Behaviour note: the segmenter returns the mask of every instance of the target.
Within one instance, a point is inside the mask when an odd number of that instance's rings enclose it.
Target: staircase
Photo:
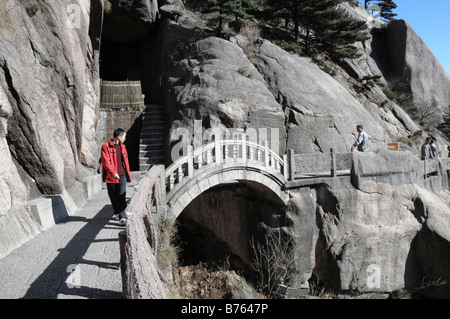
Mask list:
[[[165,125],[165,111],[162,105],[152,104],[147,105],[142,114],[142,127],[140,139],[140,152],[139,156],[140,170],[142,172],[147,172],[151,166],[165,164],[164,148],[165,142],[164,143]]]

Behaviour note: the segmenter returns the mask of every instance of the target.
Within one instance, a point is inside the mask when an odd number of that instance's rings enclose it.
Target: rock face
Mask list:
[[[264,128],[277,130],[279,138],[281,152],[285,151],[285,131],[284,126],[285,118],[282,108],[275,100],[272,94],[266,86],[263,78],[252,63],[248,60],[241,48],[231,42],[215,37],[208,37],[190,45],[176,56],[171,70],[175,72],[168,75],[168,96],[167,105],[173,107],[171,132],[176,128],[182,126],[192,131],[194,120],[203,120],[208,129],[216,123],[229,128],[239,128],[243,130]]]
[[[318,212],[321,247],[327,247],[328,256],[321,254],[323,260],[316,260],[316,269],[319,277],[326,277],[324,269],[317,266],[333,265],[328,268],[328,274],[337,270],[338,276],[331,276],[343,290],[373,291],[389,292],[405,287],[409,288],[421,286],[421,280],[434,281],[440,278],[448,278],[449,273],[438,266],[439,270],[431,268],[431,264],[448,264],[448,255],[444,242],[448,242],[448,231],[443,229],[449,220],[448,192],[438,185],[444,184],[448,189],[447,175],[437,176],[424,180],[421,168],[424,163],[407,153],[400,153],[393,156],[386,151],[378,153],[354,153],[352,176],[360,176],[359,182],[353,182],[351,187],[331,185],[328,189],[323,189],[317,193],[318,202],[320,206]],[[400,170],[392,164],[400,161],[406,165]],[[374,269],[376,269],[377,281],[370,282]],[[442,221],[441,227],[436,227],[435,218]],[[438,182],[433,187],[432,182]]]
[[[374,141],[383,142],[396,133],[388,129],[380,119],[380,115],[375,113],[377,109],[372,105],[364,106],[338,82],[308,59],[294,56],[265,40],[257,42],[255,51],[256,59],[255,63],[266,80],[271,91],[279,104],[283,106],[286,115],[287,149],[294,149],[296,153],[328,152],[330,148],[334,148],[338,151],[348,151],[354,140],[354,131],[357,123],[363,124],[369,131]]]
[[[14,21],[14,31],[10,27],[2,28],[2,61],[1,84],[9,99],[13,111],[8,120],[8,141],[11,152],[18,162],[35,180],[42,193],[51,194],[60,194],[66,186],[70,186],[75,180],[81,177],[80,166],[83,137],[83,113],[91,105],[96,103],[96,94],[91,75],[86,73],[86,65],[90,64],[88,57],[88,33],[89,19],[88,12],[83,12],[80,8],[87,8],[88,1],[79,1],[80,15],[79,26],[71,28],[65,21],[56,23],[60,17],[68,16],[66,10],[69,4],[62,1],[56,5],[36,4],[36,11],[31,15],[20,2],[15,3],[15,7],[9,11],[5,19]],[[89,93],[94,101],[88,99]],[[85,131],[90,125],[85,125]]]
[[[96,155],[94,135],[97,126],[99,77],[98,71],[98,57],[88,36],[90,21],[89,11],[90,1],[79,1],[59,1],[51,4],[33,1],[7,1],[0,4],[1,19],[0,38],[0,68],[2,135],[4,150],[4,177],[9,181],[9,187],[3,187],[5,212],[1,218],[2,227],[12,231],[2,242],[0,250],[0,257],[8,252],[19,243],[35,235],[37,227],[30,218],[19,218],[23,213],[17,213],[18,206],[22,212],[31,196],[39,196],[39,192],[30,192],[27,188],[38,188],[43,195],[63,194],[81,180],[83,173],[82,164],[94,167]],[[21,230],[18,218],[24,220]],[[9,246],[8,241],[16,242]],[[11,209],[6,209],[12,204]]]
[[[99,143],[96,139],[99,122],[100,55],[103,40],[109,44],[102,48],[113,51],[120,42],[122,50],[117,54],[107,54],[108,66],[113,69],[120,52],[134,53],[123,57],[124,76],[142,77],[144,92],[150,101],[166,106],[168,127],[166,136],[167,162],[171,162],[170,146],[179,138],[171,133],[185,127],[190,138],[194,133],[194,122],[200,120],[204,129],[215,128],[250,132],[255,129],[260,140],[270,139],[281,154],[292,148],[297,154],[328,152],[331,147],[338,152],[348,152],[356,137],[355,125],[362,124],[372,137],[371,154],[354,158],[353,179],[292,191],[290,205],[281,209],[285,223],[280,227],[291,235],[305,258],[296,267],[296,283],[303,285],[313,274],[335,289],[367,291],[367,273],[380,270],[380,290],[387,291],[415,285],[422,276],[432,279],[442,276],[448,279],[449,201],[444,179],[427,184],[415,181],[416,161],[399,155],[390,167],[403,163],[399,170],[382,171],[388,166],[383,152],[388,141],[404,140],[420,129],[396,103],[389,102],[379,86],[361,94],[361,83],[356,79],[368,75],[381,75],[386,83],[391,73],[402,76],[409,84],[416,103],[426,105],[435,101],[442,112],[450,103],[450,78],[421,40],[404,21],[395,21],[389,24],[383,37],[374,36],[360,46],[364,55],[359,59],[346,62],[345,69],[329,63],[293,55],[262,38],[247,39],[241,34],[226,40],[194,27],[198,21],[186,13],[180,19],[188,28],[166,18],[160,21],[159,8],[165,4],[164,17],[172,17],[174,8],[184,10],[182,1],[69,0],[53,1],[33,1],[10,0],[0,2],[0,149],[2,153],[0,171],[0,258],[40,232],[41,228],[27,211],[27,201],[42,195],[62,194],[70,198],[72,189],[75,193],[83,177],[93,173],[98,157]],[[155,242],[143,250],[149,272],[140,285],[146,297],[165,298],[155,259]],[[352,1],[344,5],[361,19],[368,19],[359,5]],[[409,145],[403,142],[402,149],[412,151],[411,158],[419,154],[419,145],[413,141]],[[134,230],[135,242],[145,242],[148,229]],[[154,233],[154,224],[145,213],[146,203],[138,203],[144,217]],[[232,241],[244,261],[249,251],[239,251],[239,242]],[[447,141],[437,132],[438,145],[447,145]],[[147,279],[156,285],[143,288]],[[271,217],[263,222],[272,228]],[[142,60],[133,61],[136,52]],[[222,225],[213,225],[216,232]],[[131,288],[130,295],[138,296]],[[226,232],[221,239],[228,240]]]
[[[254,43],[241,48],[232,42],[213,37],[195,41],[200,35],[182,28],[175,24],[166,23],[162,33],[168,36],[159,46],[172,53],[161,58],[159,65],[164,67],[160,74],[160,79],[168,79],[162,85],[165,96],[161,97],[168,109],[168,115],[173,123],[169,133],[182,126],[190,130],[192,134],[194,120],[202,120],[204,128],[218,127],[239,128],[245,131],[249,128],[267,128],[279,132],[280,154],[291,147],[296,153],[327,152],[331,148],[341,151],[348,151],[356,137],[355,130],[356,124],[363,124],[374,140],[374,148],[383,147],[387,141],[395,141],[420,129],[417,125],[413,123],[402,109],[393,103],[388,102],[383,108],[379,106],[387,99],[379,88],[374,89],[380,100],[368,99],[356,94],[351,88],[352,84],[333,70],[326,72],[326,67],[309,59],[294,56],[266,40],[260,39]],[[189,39],[184,48],[179,50],[184,39]],[[438,144],[445,144],[444,140],[439,140]],[[418,146],[413,150],[418,153]],[[361,68],[356,72],[364,72]],[[377,64],[371,62],[372,67]]]
[[[391,62],[391,66],[393,74],[406,80],[412,93],[414,102],[420,107],[426,107],[434,104],[440,110],[433,118],[434,121],[441,122],[443,112],[445,112],[450,104],[450,76],[426,45],[406,21],[402,20],[397,20],[390,23],[387,28],[387,50]]]

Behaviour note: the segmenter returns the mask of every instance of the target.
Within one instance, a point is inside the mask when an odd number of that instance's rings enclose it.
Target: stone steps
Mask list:
[[[147,172],[151,166],[165,164],[165,157],[164,150],[165,142],[164,138],[166,125],[165,118],[165,111],[162,105],[151,104],[146,106],[142,115],[142,126],[140,138],[140,150],[139,154],[140,172]]]

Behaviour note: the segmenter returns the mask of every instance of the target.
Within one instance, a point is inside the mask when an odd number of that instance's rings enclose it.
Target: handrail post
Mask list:
[[[289,175],[289,179],[290,181],[294,180],[295,170],[295,153],[293,149],[289,149],[288,152],[288,157]]]
[[[266,167],[269,167],[270,162],[269,151],[268,141],[266,140],[267,141],[263,141],[264,151],[265,155],[265,159],[264,162]]]
[[[222,160],[222,153],[220,143],[220,138],[217,133],[217,135],[215,135],[215,162],[219,165],[221,164]]]
[[[247,137],[246,134],[242,134],[242,140],[241,138],[242,146],[242,159],[243,163],[246,163],[247,161],[247,145],[246,141]]]
[[[189,178],[193,177],[194,173],[193,156],[193,147],[192,145],[188,145],[187,148],[187,160],[188,172],[188,176]]]
[[[165,203],[166,201],[166,193],[167,193],[166,189],[166,185],[165,170],[164,165],[162,165],[163,167],[162,171],[159,177],[160,188],[161,194],[161,203]]]
[[[336,159],[335,155],[334,150],[333,148],[330,148],[331,160],[331,175],[332,177],[336,177],[337,176],[336,163]]]
[[[288,156],[287,154],[283,154],[283,175],[286,180],[288,180],[289,176],[289,172],[288,167],[289,167],[288,162]]]
[[[427,179],[427,159],[424,159],[424,179]]]
[[[238,140],[238,136],[236,135],[234,135],[233,140],[232,147],[233,145],[233,162],[235,163],[238,159],[238,146],[237,142]]]
[[[225,139],[224,146],[224,162],[227,163],[229,162],[229,151],[228,144]]]

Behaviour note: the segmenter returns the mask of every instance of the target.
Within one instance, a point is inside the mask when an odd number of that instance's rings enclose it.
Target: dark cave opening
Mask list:
[[[142,41],[139,41],[131,43],[124,43],[113,41],[103,38],[101,42],[100,61],[100,73],[102,80],[113,81],[141,81],[144,76],[144,58],[142,53],[144,44]]]
[[[140,39],[133,42],[121,42],[112,40],[104,36],[101,41],[100,58],[100,77],[102,81],[141,81],[142,94],[147,97],[142,81],[146,78],[145,71],[145,47],[146,39]],[[121,127],[127,131],[127,138],[125,142],[129,155],[130,167],[131,171],[140,171],[140,139],[142,128],[142,111],[144,106],[139,108],[103,109],[108,114],[108,120],[114,128]],[[147,103],[145,98],[144,103]]]

